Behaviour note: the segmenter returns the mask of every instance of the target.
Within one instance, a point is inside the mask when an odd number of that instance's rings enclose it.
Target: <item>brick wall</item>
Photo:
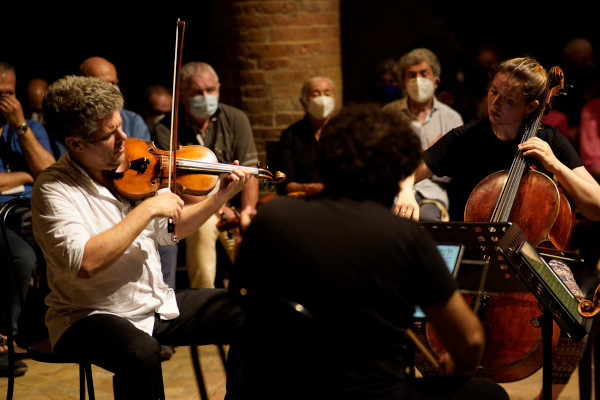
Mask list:
[[[339,0],[276,0],[238,1],[214,0],[212,14],[211,40],[216,50],[214,65],[223,83],[221,94],[222,101],[239,107],[245,111],[250,118],[260,157],[265,162],[265,142],[278,140],[282,130],[302,117],[303,113],[299,100],[302,83],[308,78],[318,75],[326,76],[333,80],[341,100],[343,91],[342,82]]]

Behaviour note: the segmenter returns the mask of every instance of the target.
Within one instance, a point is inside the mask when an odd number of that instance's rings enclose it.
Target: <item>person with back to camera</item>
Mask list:
[[[297,198],[280,196],[262,205],[245,234],[231,276],[229,290],[237,292],[242,289],[276,295],[300,303],[315,316],[334,367],[324,373],[334,393],[327,392],[327,399],[399,400],[404,399],[508,399],[506,392],[498,384],[472,375],[482,358],[485,346],[483,327],[458,290],[431,238],[418,224],[397,217],[389,212],[400,181],[409,176],[420,161],[420,140],[400,116],[382,112],[379,105],[346,106],[324,126],[317,152],[316,165],[325,187],[320,196]],[[411,325],[415,305],[420,305],[430,321],[442,334],[441,339],[448,350],[439,359],[444,376],[410,380],[404,370],[411,362],[405,352],[406,340],[402,332]],[[231,369],[227,395],[233,400],[252,399],[295,398],[295,393],[285,397],[287,387],[281,387],[278,369],[265,376],[261,349],[255,357],[232,346],[230,350]],[[308,389],[313,398],[323,398],[325,391]],[[271,250],[265,258],[263,243],[268,243]],[[296,365],[300,371],[317,366]]]
[[[463,124],[463,120],[459,113],[437,99],[434,94],[440,82],[441,68],[440,63],[436,55],[427,48],[417,48],[407,53],[401,57],[398,63],[399,79],[407,95],[384,106],[383,111],[397,113],[403,115],[411,121],[411,126],[420,137],[423,149],[427,149],[449,130]],[[415,195],[421,207],[420,216],[421,220],[433,221],[438,220],[447,220],[448,210],[451,206],[446,190],[447,178],[434,176],[414,185]]]
[[[561,187],[569,199],[585,217],[595,220],[600,219],[600,186],[586,169],[573,146],[556,128],[542,124],[536,136],[520,144],[525,126],[530,123],[545,100],[549,89],[547,71],[533,58],[514,58],[502,62],[494,72],[488,90],[488,117],[452,130],[423,153],[423,160],[412,176],[403,182],[394,210],[400,217],[419,219],[419,209],[411,189],[412,184],[435,174],[450,176],[449,194],[452,203],[451,220],[462,221],[468,198],[480,181],[495,172],[509,169],[518,151],[522,151],[526,161],[533,163],[530,167],[547,175]],[[557,399],[576,367],[583,353],[587,340],[587,336],[575,343],[563,333],[553,353],[552,398]],[[583,300],[583,295],[576,283],[569,268],[563,261],[552,259],[549,264],[577,299]]]

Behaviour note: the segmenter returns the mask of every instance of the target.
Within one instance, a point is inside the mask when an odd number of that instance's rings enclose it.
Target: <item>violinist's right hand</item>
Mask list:
[[[413,189],[414,176],[412,175],[403,180],[399,185],[399,191],[396,197],[394,207],[394,214],[395,214],[403,218],[412,219],[418,222],[419,218],[419,206],[414,195]]]
[[[174,224],[178,223],[184,207],[184,202],[181,197],[169,191],[164,192],[146,199],[139,205],[142,207],[147,207],[148,214],[154,217],[163,217],[171,219]]]

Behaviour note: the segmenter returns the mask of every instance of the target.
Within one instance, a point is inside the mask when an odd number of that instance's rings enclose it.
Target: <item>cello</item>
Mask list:
[[[464,222],[511,222],[519,226],[533,246],[562,251],[567,247],[573,225],[571,208],[568,201],[551,178],[541,172],[529,169],[522,151],[518,150],[509,170],[498,171],[484,178],[471,192],[464,211]],[[542,366],[543,350],[542,331],[531,323],[543,314],[536,298],[531,292],[503,292],[492,295],[486,295],[484,307],[474,303],[486,332],[487,350],[478,373],[497,382],[510,382],[523,379],[532,374]],[[564,93],[564,76],[560,67],[553,67],[549,73],[549,90],[532,121],[526,126],[521,139],[521,144],[537,135],[543,115],[551,108],[554,97]],[[427,325],[426,332],[428,341],[436,353],[441,352],[436,347],[435,331]],[[553,346],[558,340],[559,328],[553,322]]]

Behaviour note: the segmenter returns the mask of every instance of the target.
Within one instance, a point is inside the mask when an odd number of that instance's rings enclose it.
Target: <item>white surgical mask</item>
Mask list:
[[[408,94],[412,100],[418,103],[423,103],[432,98],[435,90],[433,81],[422,77],[418,77],[410,80],[406,86],[406,90]]]
[[[334,110],[335,106],[335,102],[333,98],[329,96],[320,96],[312,99],[310,101],[307,108],[307,112],[314,118],[317,120],[323,120],[330,116]]]
[[[218,95],[208,95],[204,96],[197,96],[189,98],[189,110],[191,114],[195,117],[199,119],[206,119],[213,115],[217,111],[218,105]]]

